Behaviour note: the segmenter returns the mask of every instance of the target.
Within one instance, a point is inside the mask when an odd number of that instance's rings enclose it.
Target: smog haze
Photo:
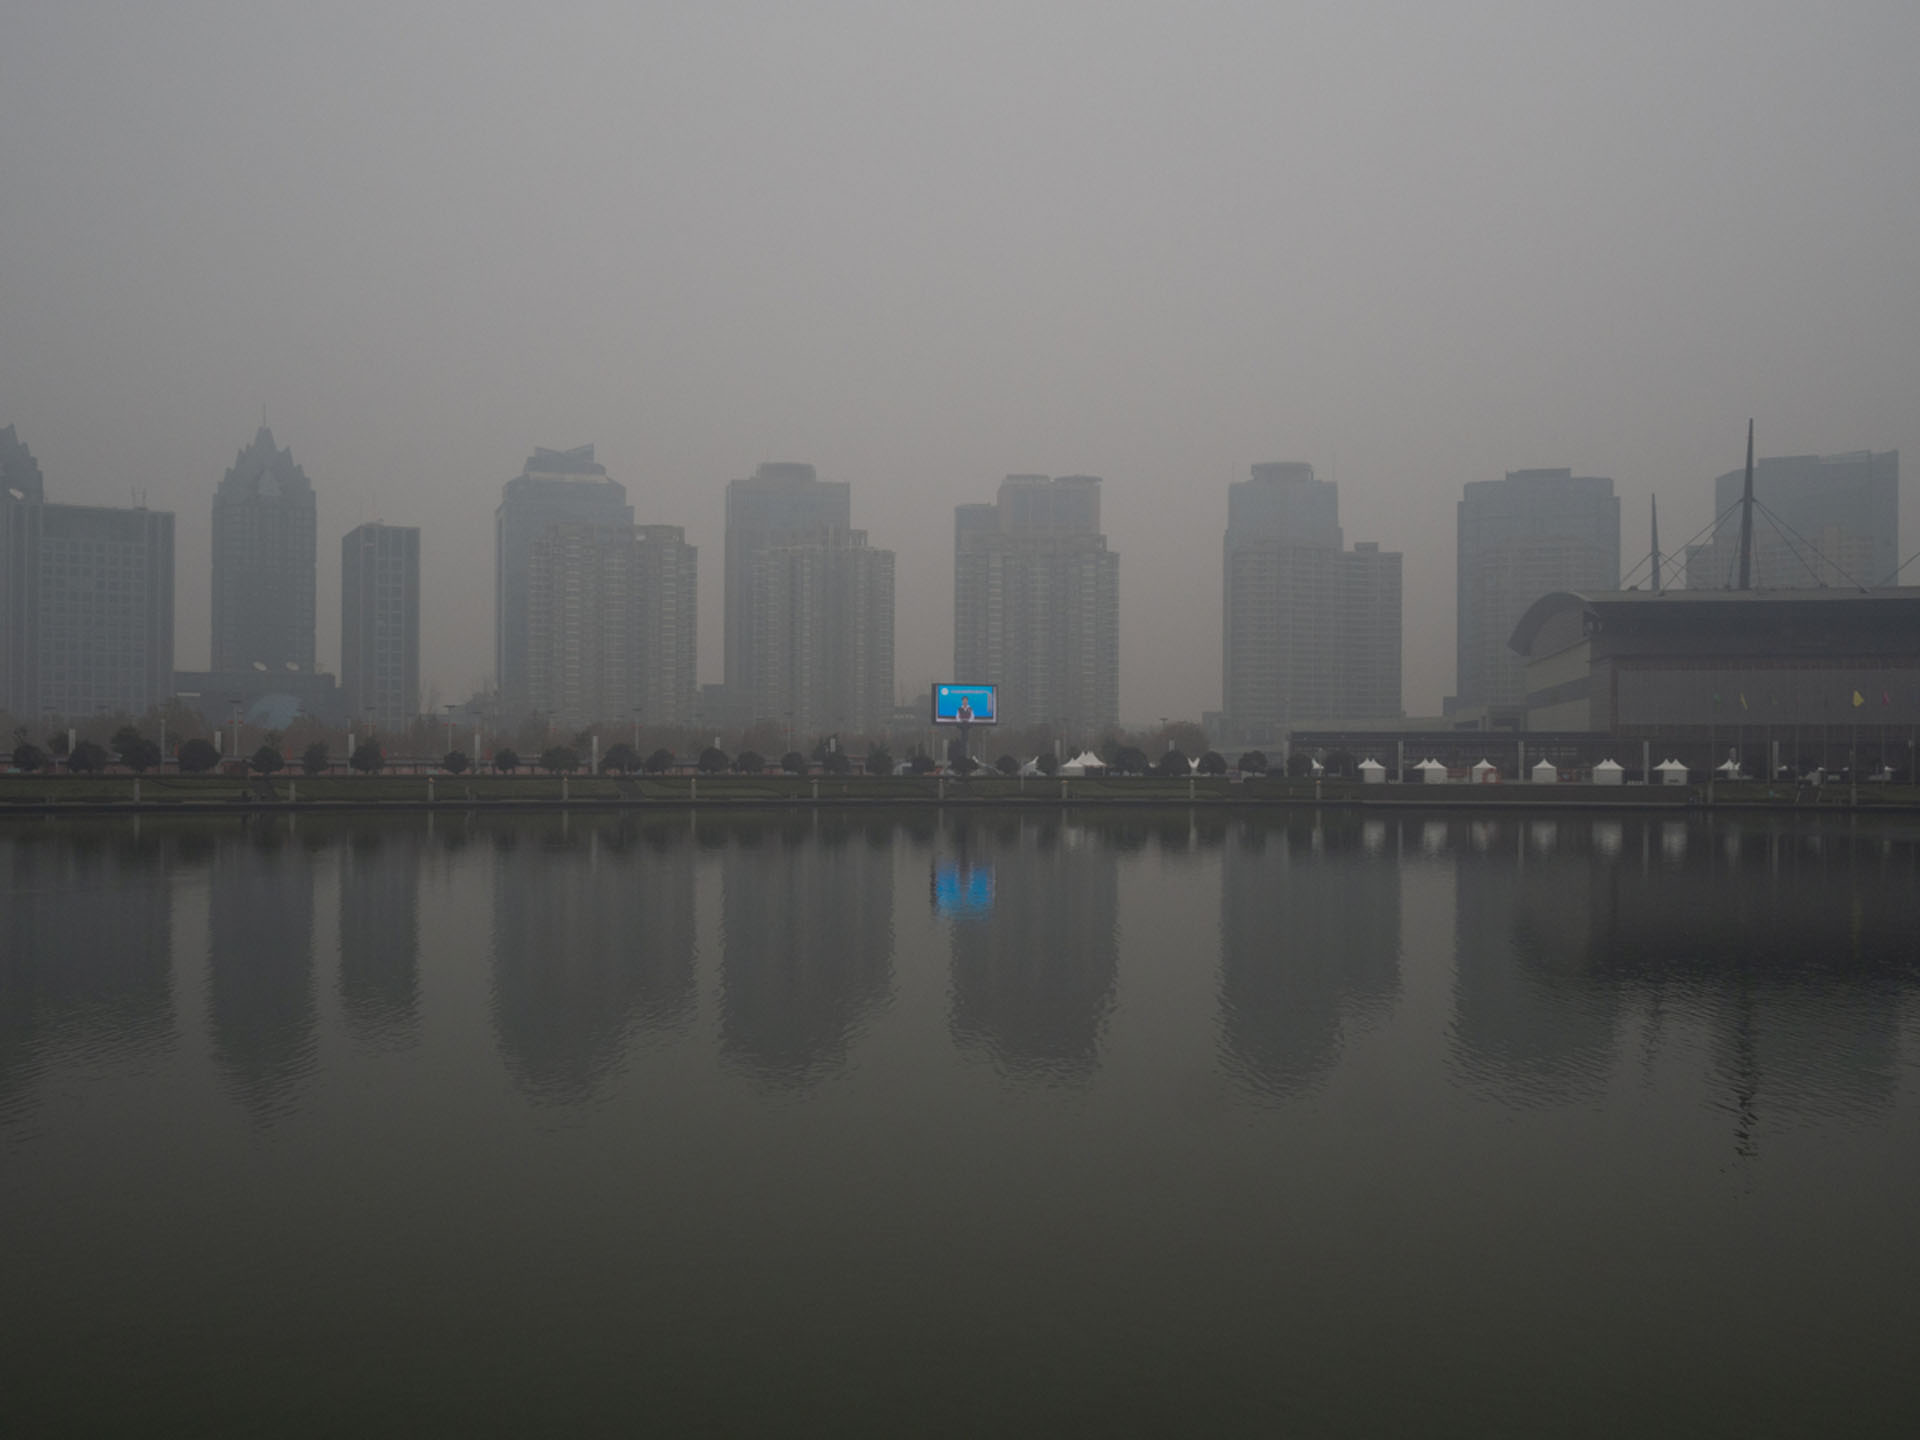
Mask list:
[[[10,6],[0,65],[0,408],[41,461],[50,499],[167,508],[178,514],[178,666],[207,665],[209,502],[264,414],[319,496],[319,663],[338,661],[338,537],[363,519],[422,526],[423,690],[461,700],[493,670],[493,506],[534,447],[592,444],[644,523],[682,524],[701,551],[701,679],[720,679],[723,487],[765,460],[804,460],[853,487],[853,522],[898,553],[897,686],[908,694],[947,672],[953,652],[953,510],[1015,472],[1103,476],[1102,524],[1121,558],[1121,718],[1135,724],[1220,704],[1221,538],[1229,486],[1258,461],[1302,460],[1337,483],[1345,538],[1405,552],[1405,710],[1432,715],[1453,685],[1454,509],[1464,483],[1538,466],[1615,479],[1627,569],[1647,550],[1647,496],[1658,493],[1669,550],[1711,520],[1713,477],[1740,464],[1750,414],[1764,454],[1920,448],[1920,146],[1920,8],[1909,3],[1653,5],[1104,4]]]

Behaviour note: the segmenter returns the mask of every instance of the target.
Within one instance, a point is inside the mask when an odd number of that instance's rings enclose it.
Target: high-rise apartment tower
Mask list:
[[[10,427],[0,432],[0,707],[21,720],[76,719],[101,714],[139,715],[171,695],[173,679],[174,573],[174,517],[166,512],[46,503],[38,465]]]
[[[733,481],[727,488],[724,569],[724,679],[729,689],[743,694],[755,690],[758,654],[755,644],[750,592],[754,584],[754,555],[771,547],[792,543],[796,537],[812,538],[851,528],[850,486],[845,482],[820,481],[811,464],[788,462],[761,463],[753,476]]]
[[[370,721],[379,732],[401,732],[419,714],[420,529],[369,523],[350,531],[342,540],[341,684],[350,721]]]
[[[523,713],[530,708],[528,584],[534,542],[554,526],[632,526],[633,514],[623,486],[607,478],[605,466],[596,463],[592,444],[561,452],[538,447],[526,463],[522,474],[505,484],[496,514],[496,676],[502,707],[509,713]]]
[[[1300,725],[1401,716],[1402,556],[1366,542],[1344,550],[1334,483],[1316,479],[1310,465],[1294,463],[1255,464],[1250,479],[1229,486],[1229,518],[1224,543],[1223,706],[1232,735],[1237,740],[1269,741]]]
[[[1001,725],[1021,728],[1045,724],[1072,741],[1092,741],[1119,723],[1118,555],[1108,549],[1099,518],[1100,480],[1092,476],[1012,475],[1003,480],[993,504],[968,504],[956,508],[954,680],[997,684]]]
[[[1614,590],[1620,581],[1620,511],[1610,478],[1574,476],[1569,468],[1509,471],[1503,480],[1466,483],[1457,513],[1457,705],[1517,708],[1525,699],[1525,661],[1507,646],[1515,626],[1530,605],[1544,595],[1561,590]]]
[[[697,553],[678,526],[588,525],[554,525],[534,540],[528,572],[528,696],[531,706],[567,730],[601,722],[683,727],[692,724],[696,689]]]
[[[32,508],[44,501],[43,477],[36,460],[10,424],[0,431],[0,708],[19,716],[37,708],[35,603],[37,596],[37,547]]]
[[[894,696],[894,552],[870,546],[865,531],[850,528],[850,486],[818,479],[811,464],[770,463],[728,486],[725,572],[725,674],[729,703],[755,718],[787,726],[798,745],[824,734],[862,735],[880,732],[889,720]]]

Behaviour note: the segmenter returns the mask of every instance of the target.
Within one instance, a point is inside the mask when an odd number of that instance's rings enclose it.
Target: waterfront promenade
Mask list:
[[[196,813],[241,811],[490,810],[598,809],[659,806],[746,807],[771,805],[872,806],[1161,806],[1183,804],[1236,808],[1315,805],[1376,809],[1647,811],[1710,808],[1920,812],[1920,787],[1888,784],[1721,782],[1677,786],[1562,784],[1362,784],[1354,781],[1211,777],[1035,777],[716,775],[615,776],[393,774],[373,777],[281,775],[269,780],[231,776],[0,776],[0,815],[91,812]]]

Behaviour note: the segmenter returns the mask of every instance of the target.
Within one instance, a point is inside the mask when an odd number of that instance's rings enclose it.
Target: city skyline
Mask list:
[[[1796,546],[1804,552],[1808,544],[1824,547],[1832,542],[1845,552],[1833,564],[1836,574],[1857,570],[1861,564],[1877,568],[1883,557],[1879,551],[1891,549],[1885,534],[1894,527],[1886,523],[1889,518],[1898,519],[1898,453],[1858,450],[1823,456],[1757,456],[1757,475],[1774,477],[1776,484],[1789,486],[1779,497],[1779,505],[1812,532],[1811,540],[1795,526]],[[1395,605],[1401,610],[1403,623],[1406,603],[1412,599],[1417,610],[1421,604],[1419,596],[1403,596],[1398,588],[1398,574],[1403,558],[1399,553],[1382,551],[1378,542],[1361,542],[1348,551],[1334,548],[1342,545],[1344,532],[1339,523],[1337,488],[1331,481],[1318,480],[1311,465],[1300,462],[1256,462],[1251,469],[1255,481],[1230,482],[1225,488],[1230,498],[1226,555],[1229,571],[1223,571],[1229,587],[1228,615],[1216,615],[1224,648],[1221,688],[1213,693],[1230,702],[1220,707],[1226,717],[1223,735],[1228,743],[1243,733],[1231,717],[1230,686],[1226,683],[1229,669],[1224,657],[1232,651],[1228,636],[1232,623],[1231,591],[1233,582],[1229,573],[1235,552],[1233,532],[1236,523],[1246,530],[1249,522],[1235,522],[1235,506],[1242,490],[1263,483],[1301,491],[1262,522],[1266,529],[1296,532],[1309,543],[1340,557],[1342,577],[1336,585],[1331,577],[1323,576],[1330,594],[1337,590],[1341,597],[1329,614],[1346,614],[1377,591],[1383,600],[1391,594]],[[765,709],[772,702],[764,696],[746,708],[755,710],[754,716],[733,716],[731,710],[740,708],[722,700],[716,705],[713,693],[706,696],[706,721],[736,728],[751,718],[765,719],[782,718],[792,713],[798,730],[816,729],[821,732],[878,733],[886,727],[888,712],[896,707],[891,703],[883,703],[882,696],[890,693],[898,703],[911,705],[914,693],[922,687],[905,677],[883,644],[876,650],[873,644],[856,640],[842,648],[842,658],[853,664],[856,655],[860,679],[858,685],[830,684],[818,678],[845,668],[833,659],[823,665],[801,661],[794,651],[780,667],[787,678],[781,683],[790,691],[796,683],[822,689],[818,704],[797,706],[782,700],[775,704],[779,717]],[[664,631],[645,642],[661,655],[671,657],[660,661],[625,661],[640,686],[648,692],[637,705],[628,698],[599,714],[600,707],[591,707],[596,721],[607,722],[631,716],[636,709],[659,717],[658,723],[684,725],[704,709],[697,693],[701,687],[698,679],[700,654],[697,641],[683,621],[689,611],[697,616],[699,587],[691,557],[697,553],[697,547],[685,544],[686,527],[675,525],[632,526],[629,522],[613,528],[658,541],[670,535],[676,548],[685,550],[690,558],[667,583],[673,590],[672,598],[655,609],[674,618]],[[625,503],[625,487],[607,478],[606,468],[594,459],[595,447],[587,444],[564,452],[537,447],[518,478],[508,483],[495,516],[497,535],[504,535],[516,505],[529,511],[518,521],[524,543],[531,545],[534,539],[545,532],[539,528],[542,523],[578,510],[580,514],[632,515],[634,509]],[[263,508],[262,487],[274,493],[264,501],[269,508],[280,497],[277,492],[284,487],[289,493],[295,508],[295,532],[290,538],[298,544],[310,533],[304,527],[303,505],[310,514],[315,494],[320,493],[307,478],[303,468],[293,463],[290,450],[278,446],[267,428],[263,425],[252,443],[243,449],[239,458],[215,492],[214,523],[218,527],[223,506],[230,512],[234,508],[230,496],[237,487],[244,491],[244,504],[254,509]],[[864,531],[819,531],[808,543],[835,532],[842,538],[828,546],[819,566],[822,588],[818,604],[825,605],[833,596],[844,610],[851,583],[860,594],[884,597],[877,602],[871,599],[858,602],[864,605],[880,604],[877,614],[884,614],[885,624],[874,634],[891,631],[893,625],[892,602],[892,551],[868,545]],[[1508,472],[1503,480],[1472,482],[1462,488],[1462,498],[1456,506],[1463,517],[1470,512],[1491,514],[1486,505],[1504,495],[1541,492],[1499,523],[1509,529],[1522,518],[1521,512],[1539,508],[1538,502],[1547,492],[1570,488],[1569,494],[1584,486],[1594,490],[1592,501],[1607,513],[1603,527],[1610,535],[1618,532],[1618,497],[1611,494],[1612,483],[1609,479],[1573,476],[1570,469]],[[1013,475],[1001,486],[1004,493],[1011,484],[1015,497],[1008,504],[1021,525],[1036,525],[1038,530],[1057,529],[1064,533],[1080,525],[1083,517],[1077,515],[1068,493],[1076,482],[1082,482],[1093,497],[1090,524],[1099,525],[1098,479],[1086,476],[1062,476],[1059,482],[1048,482],[1047,477]],[[1610,566],[1613,575],[1628,570],[1627,583],[1645,578],[1637,573],[1631,555],[1610,560],[1597,552],[1607,550],[1607,544],[1599,542],[1593,565],[1586,566],[1595,572],[1582,578],[1557,560],[1543,564],[1556,575],[1567,569],[1565,579],[1543,579],[1526,566],[1479,564],[1471,568],[1485,586],[1505,574],[1508,580],[1497,582],[1515,591],[1503,601],[1506,609],[1522,610],[1539,596],[1534,593],[1542,582],[1554,588],[1609,589],[1599,578],[1599,571]],[[728,488],[731,496],[744,486],[750,493],[755,485],[772,484],[772,493],[796,483],[804,490],[817,491],[828,497],[828,510],[810,518],[832,522],[849,517],[850,484],[819,481],[811,465],[783,462],[763,464],[748,481],[736,481]],[[1387,698],[1395,680],[1386,650],[1396,648],[1398,641],[1389,639],[1386,630],[1381,630],[1378,644],[1368,637],[1374,632],[1368,629],[1366,635],[1355,632],[1340,643],[1349,650],[1358,645],[1380,652],[1380,664],[1389,667],[1380,671],[1380,682],[1365,693],[1378,696],[1379,704],[1368,701],[1355,705],[1353,713],[1342,716],[1315,716],[1306,722],[1311,729],[1325,719],[1356,719],[1389,718],[1393,708]],[[7,444],[7,462],[19,483],[9,486],[24,496],[30,492],[37,496],[44,493],[44,477],[35,457],[18,434],[16,426],[10,423],[0,436]],[[1717,542],[1704,530],[1693,537],[1693,544],[1671,544],[1666,553],[1669,576],[1684,572],[1689,558],[1697,581],[1703,571],[1702,557],[1716,555],[1726,547],[1725,533]],[[175,668],[179,690],[190,695],[201,690],[219,689],[223,694],[245,676],[245,669],[211,673]],[[332,670],[322,659],[296,683],[285,686],[299,697],[319,697],[321,692],[306,682],[318,682],[323,686],[333,686]],[[589,497],[583,510],[571,494],[563,496],[557,507],[550,496],[545,502],[535,501],[528,510],[526,487],[533,486],[536,496],[542,487],[571,491],[582,481],[581,491]],[[1170,707],[1168,713],[1195,719],[1214,709],[1209,695],[1184,699],[1178,706]],[[1822,476],[1837,475],[1846,483],[1836,485],[1831,496],[1833,512],[1830,523],[1821,528]],[[466,702],[470,695],[457,693],[451,702],[442,694],[430,707],[425,685],[416,682],[414,693],[420,697],[421,713],[436,713],[442,704]],[[1098,720],[1090,725],[1075,724],[1073,728],[1099,730],[1118,723],[1136,729],[1146,724],[1146,717],[1128,716],[1122,709],[1114,720]],[[152,514],[138,505],[131,507],[68,507],[78,509],[92,509],[100,516]],[[1710,483],[1723,499],[1730,483],[1738,480],[1740,472],[1723,473]],[[962,519],[972,510],[988,516],[996,513],[996,506],[961,505],[954,513]],[[792,570],[792,546],[776,546],[766,550],[766,554],[776,554]],[[1765,559],[1762,531],[1768,527],[1756,521],[1756,565]],[[960,568],[961,548],[956,537],[954,582],[957,595],[963,588]],[[806,620],[805,626],[837,637],[844,626],[821,625],[815,620]],[[1503,621],[1486,632],[1504,647],[1503,637],[1512,627]],[[339,687],[344,697],[347,686],[348,656],[342,653]],[[557,714],[576,715],[577,706],[534,706]],[[856,691],[867,698],[861,700],[843,699],[830,701],[823,697],[828,693],[838,694],[844,691],[850,695]],[[1331,682],[1327,676],[1320,676],[1304,689],[1316,694],[1327,687],[1321,681]],[[795,592],[797,570],[785,576],[784,591],[791,596]],[[785,535],[790,541],[796,537],[806,538],[810,532],[794,531],[768,531],[768,535]],[[344,583],[342,590],[342,635],[346,631],[348,611]],[[371,531],[411,529],[373,524],[355,529]],[[1457,702],[1464,713],[1475,704],[1471,696],[1460,696]],[[283,641],[283,648],[306,643],[297,634]],[[955,628],[956,662],[962,657],[960,629]],[[861,577],[856,584],[850,562],[862,561]],[[496,573],[501,575],[505,552],[496,549]],[[1404,703],[1398,712],[1415,717],[1422,712]],[[1762,568],[1755,577],[1764,587],[1771,576]],[[1801,561],[1793,552],[1785,551],[1775,559]],[[432,601],[416,601],[416,610],[432,610]],[[804,683],[796,677],[816,671],[818,676]],[[283,545],[289,536],[276,533],[274,543]],[[1379,572],[1380,580],[1363,577],[1360,572]],[[1513,506],[1503,502],[1494,507],[1504,513]],[[1520,525],[1522,530],[1537,523],[1538,516]],[[710,683],[704,687],[710,692],[726,693]],[[1066,499],[1049,498],[1057,487]],[[1115,647],[1125,646],[1124,627]],[[484,682],[472,695],[491,690]],[[1283,695],[1281,702],[1282,711],[1292,710]],[[1300,713],[1292,714],[1293,724],[1303,723]],[[884,578],[872,568],[876,565],[884,566]],[[956,674],[949,668],[941,669],[942,677]],[[257,690],[259,686],[240,685],[242,689]],[[644,622],[659,630],[659,621]],[[1696,482],[1694,490],[1705,489],[1704,483]],[[890,692],[885,677],[893,676]],[[383,718],[383,724],[391,726],[395,721]],[[172,516],[165,516],[170,533]],[[1464,530],[1457,543],[1466,543]],[[768,583],[768,577],[761,577],[762,588]],[[360,713],[346,701],[352,714]],[[1109,563],[1118,558],[1107,552]],[[1354,570],[1354,575],[1344,575],[1346,570]],[[1722,532],[1728,529],[1723,517]],[[292,567],[297,578],[298,564]],[[1015,705],[1015,720],[1020,719]],[[1700,543],[1704,535],[1709,543]],[[639,624],[638,611],[633,618]],[[1669,586],[1677,582],[1670,577]],[[48,507],[49,514],[57,507]]]

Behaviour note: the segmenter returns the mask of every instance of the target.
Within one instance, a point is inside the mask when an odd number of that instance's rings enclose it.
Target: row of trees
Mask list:
[[[1192,721],[1162,722],[1159,726],[1089,737],[1067,734],[1046,723],[997,731],[996,742],[1017,758],[1093,748],[1118,770],[1123,752],[1162,757],[1170,747],[1187,756],[1207,754],[1211,743],[1203,727]],[[81,758],[134,765],[118,743],[129,730],[147,738],[164,735],[172,747],[201,739],[210,751],[218,729],[191,704],[177,697],[140,715],[72,717],[73,733],[97,747]],[[453,739],[466,739],[477,718],[485,720],[489,740],[513,754],[515,768],[544,767],[545,757],[572,749],[577,768],[591,749],[594,730],[557,734],[551,717],[531,714],[509,728],[481,710],[464,707],[453,718]],[[774,757],[800,752],[832,774],[852,769],[845,752],[877,751],[889,764],[868,764],[869,771],[891,770],[892,756],[878,735],[796,744],[786,725],[762,719],[717,741],[726,751]],[[243,723],[238,730],[245,744],[236,748],[251,761],[263,746],[281,753],[284,768],[305,767],[305,756],[316,744],[343,758],[350,748],[357,757],[372,740],[367,736],[356,746],[345,727],[298,715],[284,730],[263,731]],[[699,756],[714,733],[677,727],[642,726],[635,744],[624,740],[606,750],[602,767],[619,773],[658,772],[662,755]],[[453,742],[446,736],[447,718],[430,711],[377,743],[378,749],[358,763],[371,771],[387,768],[394,754],[425,758]],[[66,758],[63,733],[35,746],[45,763]],[[627,733],[623,724],[613,722],[596,728],[604,741]],[[468,755],[470,770],[498,758],[472,754],[470,747],[447,752]],[[12,732],[22,717],[0,716],[0,736]],[[149,769],[159,764],[155,745],[145,760]],[[194,754],[203,759],[207,751],[195,746]]]
[[[12,763],[27,774],[61,767],[74,774],[100,773],[113,759],[138,774],[161,765],[159,745],[128,726],[113,736],[113,754],[92,741],[80,740],[68,754],[64,735],[49,736],[45,751],[31,742],[23,728],[16,730]],[[1222,775],[1229,769],[1225,757],[1209,749],[1194,767],[1179,749],[1170,749],[1154,762],[1138,747],[1120,745],[1105,757],[1110,770],[1119,774]],[[674,753],[662,747],[643,758],[625,743],[613,745],[601,762],[602,773],[667,773],[679,763]],[[695,762],[701,773],[758,774],[769,768],[766,757],[747,749],[732,758],[716,747],[706,747]],[[221,761],[220,754],[209,741],[195,736],[178,747],[178,770],[188,774],[211,772]],[[583,767],[576,745],[557,745],[543,749],[533,766],[552,774],[575,773]],[[252,772],[268,777],[287,768],[279,735],[272,734],[245,762]],[[358,773],[379,774],[385,767],[385,755],[377,740],[359,743],[347,762]],[[325,774],[333,763],[329,745],[314,740],[301,753],[298,766],[307,775]],[[829,774],[850,774],[853,765],[846,752],[823,742],[813,758]],[[892,774],[895,765],[889,750],[877,744],[868,749],[865,766],[868,774]],[[501,774],[515,774],[525,763],[515,749],[504,746],[491,757],[492,769]],[[457,776],[475,768],[467,753],[454,749],[441,758],[440,769]],[[807,774],[810,759],[795,750],[781,755],[778,767],[790,774]],[[1238,768],[1245,773],[1264,773],[1268,767],[1264,753],[1253,751],[1241,755]],[[961,774],[973,773],[979,763],[961,752],[956,738],[949,763]],[[919,752],[908,759],[909,773],[924,774],[936,768],[931,757]],[[1022,767],[1013,754],[1002,754],[993,768],[1010,777]],[[1059,760],[1045,751],[1036,760],[1037,769],[1048,777],[1058,772]],[[1312,764],[1305,755],[1295,755],[1288,773],[1307,774]]]
[[[49,735],[43,748],[32,743],[24,727],[15,729],[12,762],[17,769],[30,772],[62,768],[75,774],[98,773],[115,761],[138,774],[161,765],[160,747],[136,726],[125,725],[112,735],[110,748],[82,738],[68,751],[66,734]],[[1224,756],[1208,748],[1194,765],[1177,745],[1152,760],[1143,748],[1111,738],[1099,752],[1111,773],[1179,777],[1195,772],[1220,776],[1230,769]],[[512,746],[502,746],[487,761],[496,772],[509,775],[525,767],[562,775],[582,769],[582,751],[592,747],[592,733],[583,731],[571,743],[545,746],[530,763]],[[644,757],[629,743],[614,743],[599,763],[603,774],[666,773],[681,763],[671,750],[660,746]],[[834,739],[821,739],[810,757],[788,749],[776,762],[785,773],[806,774],[815,763],[830,775],[850,774],[853,761]],[[731,757],[716,746],[705,747],[693,763],[701,773],[761,774],[771,766],[764,753],[750,747]],[[186,774],[206,773],[221,764],[221,754],[207,739],[195,735],[177,747],[177,767]],[[267,777],[288,768],[283,734],[271,731],[244,763],[254,773]],[[369,736],[352,750],[347,765],[362,774],[379,774],[387,765],[382,745]],[[326,740],[313,740],[300,752],[298,766],[307,775],[323,774],[333,767],[332,751]],[[892,774],[896,763],[886,746],[876,741],[868,746],[864,768],[868,774]],[[478,768],[473,758],[457,748],[440,758],[440,769],[458,775]],[[949,747],[949,766],[965,775],[980,767],[954,737]],[[1256,749],[1240,755],[1236,768],[1244,773],[1263,774],[1269,767],[1266,755]],[[1336,776],[1353,773],[1352,756],[1328,755],[1325,769]],[[908,772],[922,775],[936,768],[932,757],[918,751],[907,760]],[[1036,768],[1045,776],[1057,773],[1060,761],[1049,749],[1036,756]],[[1016,775],[1022,764],[1013,753],[1000,755],[993,768],[1003,775]],[[1312,762],[1302,753],[1289,758],[1288,774],[1310,774]]]
[[[11,765],[24,773],[49,772],[62,769],[73,774],[98,774],[115,762],[138,775],[160,767],[164,760],[158,743],[130,725],[113,734],[110,748],[88,739],[79,739],[69,748],[65,734],[50,735],[43,746],[32,743],[24,727],[14,729]],[[198,774],[212,771],[222,762],[222,755],[208,739],[195,736],[178,745],[174,759],[181,774]],[[287,768],[279,734],[270,733],[265,742],[245,762],[250,771],[269,776]],[[376,773],[384,767],[385,757],[378,743],[369,741],[358,747],[349,759],[349,766],[364,773]],[[310,743],[301,754],[300,766],[307,775],[323,773],[331,766],[330,748],[324,741]]]

